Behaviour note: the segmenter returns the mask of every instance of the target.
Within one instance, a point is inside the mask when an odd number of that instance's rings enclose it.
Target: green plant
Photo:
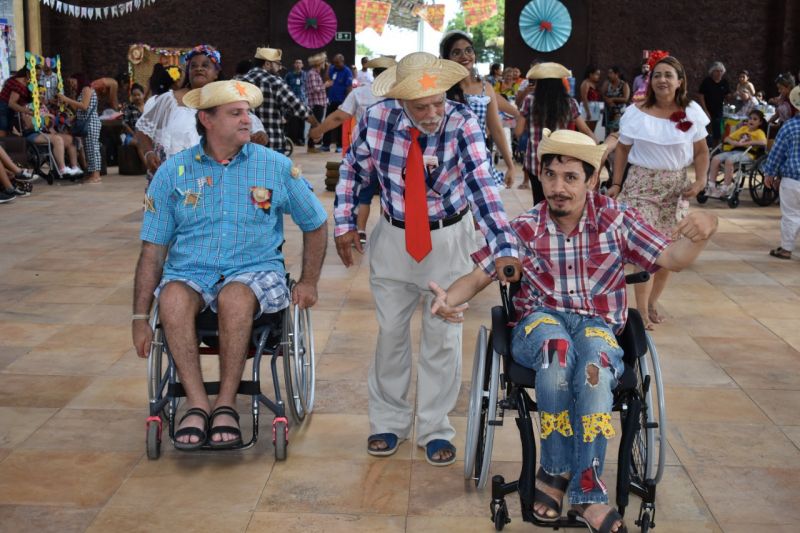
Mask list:
[[[503,49],[485,45],[487,41],[504,35],[504,22],[505,0],[497,0],[498,12],[495,16],[471,28],[467,28],[464,19],[464,12],[460,11],[453,20],[452,18],[447,26],[447,31],[457,29],[471,34],[474,42],[473,46],[476,53],[476,62],[483,63],[503,62]]]

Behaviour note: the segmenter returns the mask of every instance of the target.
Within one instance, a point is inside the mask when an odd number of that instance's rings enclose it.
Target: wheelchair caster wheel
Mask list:
[[[274,451],[276,460],[281,461],[285,460],[287,455],[288,435],[288,426],[285,418],[276,418],[273,422],[273,437]]]
[[[640,527],[641,533],[647,533],[651,528],[652,524],[649,513],[646,512],[642,514],[641,519],[636,523]]]
[[[739,206],[739,201],[738,194],[734,193],[733,192],[729,198],[728,197],[727,203],[729,207],[729,208],[733,209]]]
[[[511,522],[505,500],[503,499],[498,503],[492,502],[493,514],[493,520],[496,531],[501,531],[504,529],[505,525]]]
[[[159,458],[161,445],[161,419],[155,420],[148,420],[146,428],[146,446],[148,459],[155,460]]]
[[[696,199],[699,204],[705,204],[708,200],[708,196],[707,196],[705,191],[702,191],[697,194]]]

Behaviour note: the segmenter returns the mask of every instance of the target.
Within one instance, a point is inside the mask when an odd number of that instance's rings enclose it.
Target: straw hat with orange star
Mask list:
[[[390,67],[376,78],[373,83],[372,88],[374,95],[378,97],[412,100],[443,93],[468,75],[467,69],[455,62],[439,58],[426,52],[416,52],[403,57],[396,66]]]
[[[209,83],[200,88],[189,91],[183,98],[183,102],[187,107],[197,109],[206,109],[233,102],[246,101],[251,109],[259,106],[263,101],[263,95],[260,89],[251,83],[235,80],[226,80]]]

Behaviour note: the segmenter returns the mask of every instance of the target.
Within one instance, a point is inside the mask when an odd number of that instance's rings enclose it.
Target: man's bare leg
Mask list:
[[[204,305],[201,295],[182,282],[170,282],[162,290],[159,296],[159,315],[180,380],[186,392],[188,408],[198,407],[208,413],[210,409],[209,399],[205,391],[200,364],[197,338],[195,327],[195,318]],[[178,429],[186,427],[195,427],[203,429],[205,422],[200,416],[193,415],[186,418]],[[196,435],[181,437],[178,442],[193,443],[200,441]]]
[[[228,406],[235,408],[235,398],[240,383],[250,341],[253,317],[259,304],[252,290],[242,283],[231,282],[220,291],[218,298],[218,314],[220,337],[220,392],[215,403],[215,407]],[[238,426],[237,422],[231,415],[221,414],[214,418],[213,426]],[[237,435],[229,433],[220,433],[212,436],[212,441],[221,442],[235,439]]]

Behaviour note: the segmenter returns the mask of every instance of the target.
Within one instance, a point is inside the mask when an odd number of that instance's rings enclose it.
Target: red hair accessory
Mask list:
[[[648,59],[648,65],[651,72],[657,63],[666,57],[670,56],[669,52],[661,50],[654,50],[649,53]]]
[[[686,132],[693,126],[692,122],[688,120],[685,111],[680,110],[675,112],[670,115],[669,120],[676,123],[676,128],[684,132]]]

